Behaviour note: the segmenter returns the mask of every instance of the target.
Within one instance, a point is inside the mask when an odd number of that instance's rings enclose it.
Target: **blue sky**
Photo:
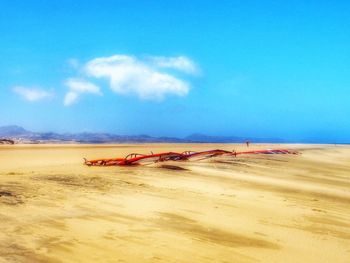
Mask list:
[[[210,135],[227,135],[283,138],[289,140],[300,140],[338,142],[350,141],[350,88],[350,4],[346,1],[119,1],[26,1],[0,0],[0,7],[0,125],[16,124],[35,131],[56,131],[61,132],[100,131],[124,134],[148,134],[158,136],[185,136],[192,133],[204,133]]]

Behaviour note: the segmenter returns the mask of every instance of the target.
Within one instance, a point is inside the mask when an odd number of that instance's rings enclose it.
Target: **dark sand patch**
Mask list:
[[[10,242],[2,242],[0,245],[0,251],[1,259],[3,259],[5,263],[6,262],[15,262],[36,263],[58,263],[62,262],[62,261],[44,256],[37,253],[32,249],[27,248],[19,245],[14,242],[8,241]]]
[[[25,188],[18,184],[9,182],[10,183],[1,184],[0,187],[0,204],[14,205],[23,204],[24,202],[24,195]]]
[[[112,181],[106,178],[97,176],[92,176],[72,175],[51,175],[47,176],[36,176],[35,179],[38,180],[44,180],[53,182],[59,184],[72,187],[80,188],[82,187],[86,189],[86,188],[103,191],[110,189],[112,185]]]
[[[183,216],[171,213],[160,213],[160,219],[156,222],[164,228],[183,233],[187,235],[191,238],[197,240],[213,243],[225,246],[234,247],[251,247],[273,249],[277,249],[280,247],[278,245],[269,241],[233,233],[220,229],[213,227],[206,227],[194,220]]]
[[[173,165],[163,164],[164,165],[160,165],[159,168],[171,170],[187,171],[190,169],[187,169],[180,166]]]

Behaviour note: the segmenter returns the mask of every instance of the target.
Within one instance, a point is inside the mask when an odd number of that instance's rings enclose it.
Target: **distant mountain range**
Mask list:
[[[33,143],[62,143],[66,142],[85,143],[163,143],[218,143],[236,143],[243,142],[247,140],[254,142],[283,142],[282,140],[270,138],[261,139],[255,138],[247,138],[232,136],[227,137],[217,136],[211,136],[200,134],[193,134],[184,138],[166,137],[154,137],[146,135],[119,135],[107,133],[93,133],[89,132],[77,133],[63,133],[63,134],[52,132],[34,132],[26,130],[22,127],[13,125],[14,126],[6,126],[0,127],[0,139],[11,139],[16,142]]]

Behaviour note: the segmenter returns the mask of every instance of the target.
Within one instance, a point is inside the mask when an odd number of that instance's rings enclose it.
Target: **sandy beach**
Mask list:
[[[216,145],[202,144],[160,144],[142,145],[28,145],[0,146],[0,262],[202,262],[350,262],[350,146],[332,145],[252,145],[250,149],[284,148],[299,149],[301,155],[261,155],[233,157],[222,157],[193,162],[189,161],[161,163],[152,165],[132,167],[88,167],[83,165],[83,157],[89,158],[118,157],[134,152],[145,153],[152,152],[217,149],[245,150],[247,146],[231,144]]]

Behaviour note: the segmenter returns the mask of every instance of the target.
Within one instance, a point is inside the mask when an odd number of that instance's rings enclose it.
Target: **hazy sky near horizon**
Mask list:
[[[210,135],[227,135],[283,138],[289,140],[350,141],[350,2],[346,1],[106,1],[70,1],[66,0],[38,1],[0,0],[0,126],[14,124],[36,131],[56,131],[61,132],[100,131],[124,134],[148,134],[156,136],[185,136],[192,133],[202,133]]]

